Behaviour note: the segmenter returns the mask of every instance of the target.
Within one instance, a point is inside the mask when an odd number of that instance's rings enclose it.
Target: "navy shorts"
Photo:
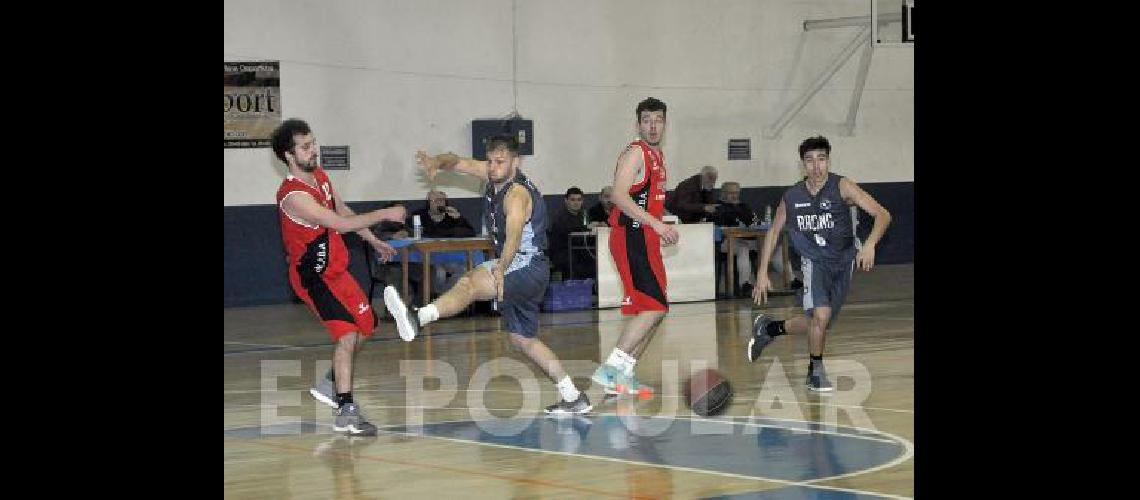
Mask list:
[[[831,308],[829,327],[834,323],[838,316],[849,288],[854,268],[855,260],[841,261],[815,260],[803,258],[801,270],[803,275],[804,286],[797,297],[807,316],[811,318],[815,307],[826,306]]]
[[[509,272],[504,277],[504,300],[498,304],[507,331],[528,338],[533,338],[537,335],[539,323],[539,313],[549,281],[550,267],[549,260],[545,254],[537,254],[524,266]],[[493,260],[482,263],[490,270],[498,262]]]

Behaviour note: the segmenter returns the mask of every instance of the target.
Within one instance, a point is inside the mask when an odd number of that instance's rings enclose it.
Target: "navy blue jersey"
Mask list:
[[[496,193],[493,183],[488,183],[484,199],[484,224],[493,240],[496,254],[501,256],[506,236],[506,217],[503,204],[506,195],[513,185],[518,184],[528,190],[532,199],[532,213],[524,225],[519,248],[512,263],[508,267],[508,272],[528,264],[533,256],[544,252],[547,248],[547,230],[549,223],[545,203],[539,190],[520,170],[517,175]]]
[[[843,177],[830,172],[824,184],[816,195],[812,196],[807,189],[806,181],[800,181],[786,191],[783,197],[787,216],[784,229],[787,233],[793,248],[803,257],[814,260],[842,261],[853,259],[857,251],[853,241],[852,221],[850,211],[841,194],[839,184]]]

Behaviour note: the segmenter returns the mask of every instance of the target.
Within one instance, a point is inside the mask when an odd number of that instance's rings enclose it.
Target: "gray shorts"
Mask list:
[[[539,312],[549,282],[550,264],[545,254],[538,254],[531,258],[528,264],[504,275],[504,300],[498,304],[507,332],[515,333],[527,338],[533,338],[537,335],[539,323]],[[490,269],[496,264],[497,259],[480,264]]]
[[[802,269],[804,286],[796,298],[810,320],[815,307],[826,306],[832,308],[828,326],[832,325],[837,318],[849,289],[855,262],[854,258],[847,262],[839,261],[814,260],[802,258]]]

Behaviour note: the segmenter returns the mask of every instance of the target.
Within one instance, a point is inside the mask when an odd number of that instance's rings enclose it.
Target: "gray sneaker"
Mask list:
[[[359,411],[357,403],[346,403],[334,412],[335,416],[334,430],[356,436],[374,436],[377,432],[377,428],[372,424],[366,421]]]
[[[826,372],[822,363],[813,363],[809,362],[809,369],[806,383],[809,390],[817,392],[830,392],[835,389],[827,377]]]
[[[580,415],[588,413],[593,407],[585,392],[581,392],[577,400],[571,402],[562,400],[545,408],[545,413],[553,416],[576,415]]]
[[[753,332],[753,336],[748,345],[747,355],[750,362],[755,362],[760,356],[764,348],[775,339],[766,333],[766,327],[773,319],[769,316],[761,313],[754,321]]]
[[[416,311],[406,307],[395,288],[389,285],[385,288],[383,293],[385,305],[391,315],[396,323],[398,332],[401,338],[405,341],[411,341],[419,334],[419,319]]]
[[[316,400],[329,406],[334,409],[338,409],[338,405],[336,401],[336,394],[334,382],[326,377],[322,377],[315,387],[310,388],[309,392]]]

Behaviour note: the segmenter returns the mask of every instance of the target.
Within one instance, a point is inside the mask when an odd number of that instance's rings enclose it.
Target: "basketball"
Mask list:
[[[686,405],[690,407],[694,413],[705,417],[718,415],[727,409],[733,396],[731,385],[725,377],[717,371],[712,369],[704,369],[691,376],[682,387]]]

